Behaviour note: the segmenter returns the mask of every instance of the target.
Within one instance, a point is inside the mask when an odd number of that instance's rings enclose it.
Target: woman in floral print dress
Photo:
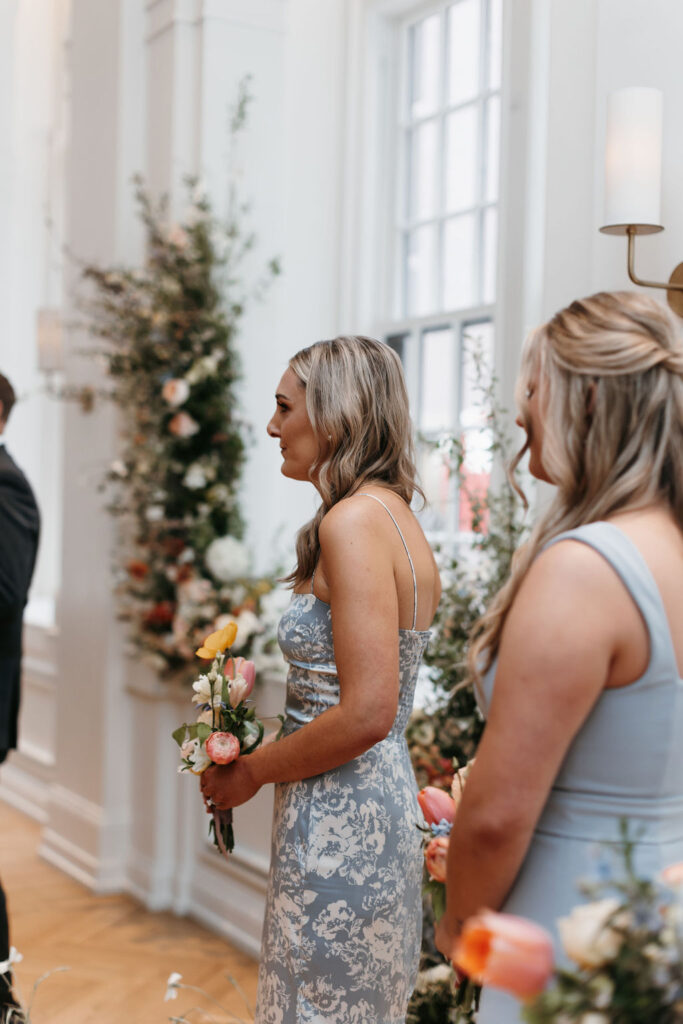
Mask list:
[[[421,925],[421,843],[416,788],[404,735],[421,659],[441,590],[433,554],[409,506],[416,488],[408,401],[400,361],[387,345],[361,337],[342,337],[305,348],[292,359],[279,384],[268,433],[280,442],[285,477],[314,483],[322,500],[316,516],[298,533],[296,570],[287,578],[295,593],[280,624],[279,641],[289,667],[283,738],[228,766],[210,768],[202,777],[203,794],[221,808],[242,804],[267,782],[276,782],[272,856],[259,978],[256,1024],[403,1024],[418,965]]]

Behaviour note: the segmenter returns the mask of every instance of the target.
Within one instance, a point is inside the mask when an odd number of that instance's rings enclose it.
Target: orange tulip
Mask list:
[[[427,824],[437,824],[442,820],[452,823],[454,819],[456,806],[452,797],[445,791],[432,786],[427,786],[418,793],[418,801]]]
[[[437,836],[430,840],[425,850],[425,864],[430,877],[433,880],[444,883],[446,881],[447,869],[447,858],[449,839],[444,836]]]
[[[476,982],[505,990],[521,1000],[533,999],[543,990],[553,971],[554,951],[551,936],[537,924],[520,917],[484,910],[466,921],[456,946],[453,963]]]
[[[224,628],[209,635],[204,641],[202,646],[195,652],[198,657],[210,660],[214,659],[218,653],[222,653],[226,648],[231,647],[235,640],[237,633],[237,625],[233,622],[229,622]]]

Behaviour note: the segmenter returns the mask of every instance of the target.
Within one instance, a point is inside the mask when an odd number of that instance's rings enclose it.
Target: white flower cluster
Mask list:
[[[214,578],[222,582],[228,582],[246,576],[249,570],[249,556],[245,545],[233,537],[228,536],[216,539],[210,544],[205,553],[205,563]]]

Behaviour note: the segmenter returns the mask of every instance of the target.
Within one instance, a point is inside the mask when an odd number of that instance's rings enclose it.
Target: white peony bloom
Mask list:
[[[198,490],[205,487],[208,482],[206,475],[202,466],[197,463],[193,463],[188,469],[183,479],[183,483],[186,488],[190,490]]]
[[[580,905],[574,908],[568,917],[558,919],[558,928],[563,946],[568,956],[581,967],[588,968],[599,967],[616,957],[622,943],[622,937],[608,923],[620,906],[619,901],[613,898],[608,898],[596,902]],[[623,927],[627,922],[627,915],[619,915],[618,920],[611,922]]]
[[[249,570],[249,556],[246,547],[238,540],[228,535],[213,541],[206,550],[205,557],[206,565],[213,576],[220,581],[225,582],[246,576]]]
[[[164,508],[158,505],[151,505],[146,508],[145,513],[146,519],[150,522],[157,522],[163,519],[164,515]]]

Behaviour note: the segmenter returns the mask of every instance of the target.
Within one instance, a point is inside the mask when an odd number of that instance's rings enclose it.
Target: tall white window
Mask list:
[[[443,0],[406,19],[400,26],[400,96],[397,114],[395,203],[390,245],[393,274],[389,313],[383,335],[402,357],[411,393],[412,408],[420,436],[432,440],[449,431],[462,438],[466,453],[464,469],[468,488],[477,494],[486,485],[490,471],[485,420],[476,388],[471,348],[484,352],[488,368],[493,367],[497,248],[502,16],[502,0]],[[469,530],[471,515],[468,501],[450,477],[442,454],[423,444],[420,448],[420,473],[430,506],[425,524],[433,534],[450,535]]]

